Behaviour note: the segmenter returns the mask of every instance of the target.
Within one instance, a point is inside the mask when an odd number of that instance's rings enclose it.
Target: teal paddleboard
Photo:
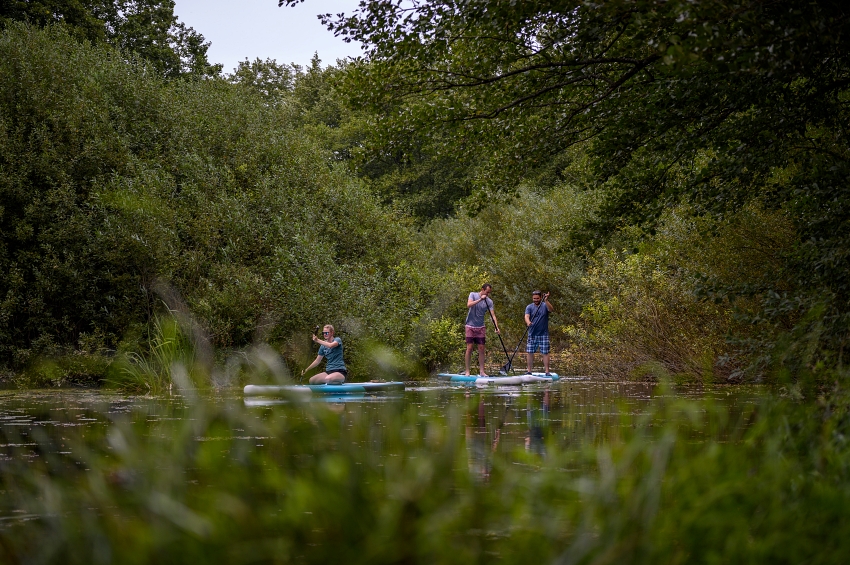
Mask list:
[[[394,391],[404,390],[404,382],[387,382],[369,383],[347,383],[332,385],[246,385],[243,390],[244,396],[297,396],[319,394],[361,394],[373,392]]]

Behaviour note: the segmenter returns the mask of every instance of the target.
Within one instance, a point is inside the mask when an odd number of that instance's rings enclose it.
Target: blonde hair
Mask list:
[[[323,327],[327,329],[330,331],[330,332],[335,334],[335,330],[333,325],[328,324]]]

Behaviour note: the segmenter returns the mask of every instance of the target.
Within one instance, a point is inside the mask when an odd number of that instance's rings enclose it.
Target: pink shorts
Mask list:
[[[485,327],[473,327],[466,325],[465,328],[465,336],[467,344],[484,344],[485,340],[486,332]]]

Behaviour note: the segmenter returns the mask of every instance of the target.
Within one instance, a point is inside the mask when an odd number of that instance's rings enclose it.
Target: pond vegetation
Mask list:
[[[790,455],[835,422],[826,421],[802,430],[776,426],[798,408],[753,389],[674,390],[658,385],[602,383],[582,380],[520,391],[425,387],[376,401],[284,403],[250,407],[235,391],[153,398],[85,391],[4,393],[2,400],[3,556],[9,562],[131,562],[203,560],[211,562],[321,562],[336,558],[352,562],[542,560],[713,562],[732,551],[744,559],[785,562],[816,548],[823,562],[831,562],[845,550],[839,517],[848,492],[839,478],[847,447],[831,441],[818,447],[819,461]]]

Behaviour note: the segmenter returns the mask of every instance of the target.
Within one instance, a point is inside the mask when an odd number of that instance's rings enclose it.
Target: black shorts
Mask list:
[[[347,378],[347,369],[339,369],[337,370],[326,370],[327,375],[328,374],[336,373],[340,373],[343,375],[344,379]]]

